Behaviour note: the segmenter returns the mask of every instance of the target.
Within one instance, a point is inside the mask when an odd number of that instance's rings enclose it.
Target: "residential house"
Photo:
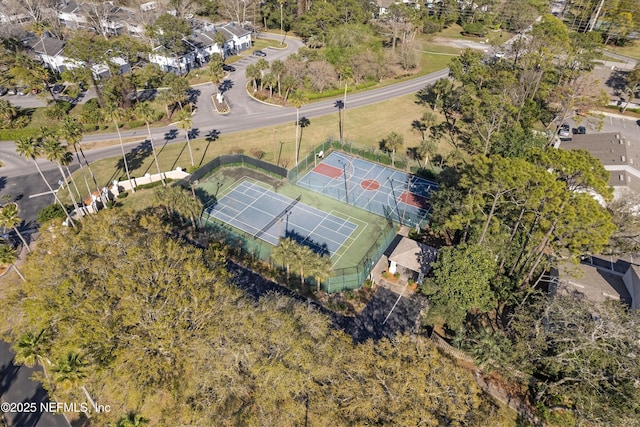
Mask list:
[[[242,51],[249,49],[252,45],[251,34],[253,33],[236,23],[232,22],[218,27],[216,28],[224,34],[227,41],[224,47],[224,57],[235,55]]]
[[[550,289],[550,293],[564,293],[568,294],[578,292],[591,301],[599,303],[609,300],[620,301],[635,310],[640,304],[640,265],[634,263],[640,259],[636,258],[635,262],[632,257],[628,260],[622,259],[607,259],[601,256],[592,256],[584,259],[579,265],[567,263],[560,266],[558,270],[553,270]]]
[[[396,4],[401,4],[403,3],[412,6],[417,9],[420,8],[420,4],[418,2],[411,0],[377,0],[376,5],[377,3],[378,9],[378,16],[382,17],[384,15],[388,13],[391,5]]]
[[[156,46],[148,57],[150,62],[158,65],[164,72],[173,72],[179,74],[183,74],[188,72],[192,69],[196,67],[196,54],[194,50],[188,51],[182,55],[175,55],[163,46]]]
[[[179,73],[185,73],[195,68],[201,67],[209,61],[213,53],[220,53],[224,58],[238,53],[251,47],[251,31],[245,29],[233,23],[222,25],[223,26],[206,25],[200,30],[196,30],[189,38],[184,40],[189,49],[186,53],[180,56],[176,56],[161,46],[154,48],[149,58],[150,62],[157,64],[162,70]],[[225,36],[226,42],[220,47],[214,40],[216,32],[219,32]]]
[[[617,133],[601,133],[573,135],[571,139],[560,143],[560,148],[567,150],[584,149],[600,160],[604,166],[610,173],[609,183],[614,189],[614,197],[619,197],[627,188],[640,193],[640,140],[634,140],[626,137]]]
[[[200,66],[209,62],[212,54],[219,53],[224,59],[224,45],[220,46],[214,41],[215,33],[208,31],[197,31],[189,40],[190,45],[194,48],[195,52],[196,62]]]
[[[115,36],[123,34],[127,29],[126,23],[130,20],[129,13],[125,9],[115,6],[110,2],[84,3],[79,3],[74,0],[68,0],[58,12],[58,18],[60,23],[68,28],[89,30],[105,36]]]
[[[83,28],[88,29],[88,25],[87,20],[80,5],[74,0],[67,0],[62,7],[58,10],[58,19],[61,24],[69,28],[75,29],[78,28]]]
[[[40,62],[46,67],[55,72],[61,72],[67,69],[79,66],[72,60],[64,56],[64,51],[65,41],[46,35],[41,37],[29,32],[25,32],[20,37],[21,41],[32,57],[34,59]]]

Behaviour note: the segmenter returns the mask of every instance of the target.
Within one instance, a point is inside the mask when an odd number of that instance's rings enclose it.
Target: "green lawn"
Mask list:
[[[422,115],[425,108],[416,104],[412,94],[363,107],[346,110],[344,127],[347,140],[358,145],[377,148],[381,139],[393,131],[402,135],[404,139],[404,149],[420,145],[420,135],[411,129],[411,122]],[[281,144],[280,166],[290,167],[294,165],[295,149],[295,123],[291,123],[231,134],[222,134],[218,140],[211,142],[199,138],[191,142],[196,167],[222,154],[242,152],[256,156],[262,152],[264,161],[274,162],[274,147],[277,159]],[[310,126],[304,129],[302,135],[301,158],[326,139],[330,137],[337,139],[339,135],[337,109],[336,113],[312,119]],[[155,141],[160,167],[163,171],[173,170],[177,167],[187,168],[191,167],[188,149],[185,142],[168,145],[163,141]],[[104,185],[117,178],[123,179],[125,175],[120,156],[94,162],[91,167],[100,185]],[[132,177],[139,177],[156,171],[151,151],[138,151],[138,155],[129,159],[129,166]],[[449,151],[449,147],[443,143],[440,148],[440,153],[444,154]],[[80,171],[76,173],[78,182],[84,182]],[[402,152],[397,156],[402,159]],[[85,171],[89,180],[88,171]]]
[[[623,55],[640,60],[640,41],[634,41],[625,46],[619,47],[607,46],[607,50],[615,53]]]

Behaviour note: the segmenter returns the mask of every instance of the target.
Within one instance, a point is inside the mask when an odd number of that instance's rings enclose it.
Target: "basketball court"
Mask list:
[[[376,214],[390,218],[396,222],[412,226],[425,224],[431,208],[429,201],[431,192],[437,190],[437,184],[428,180],[338,152],[334,151],[304,176],[298,180],[297,185],[310,190],[322,193],[351,205],[362,208]]]

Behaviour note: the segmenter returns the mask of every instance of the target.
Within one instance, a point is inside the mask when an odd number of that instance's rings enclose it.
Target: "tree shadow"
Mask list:
[[[201,91],[198,89],[191,88],[187,91],[188,101],[193,104],[196,104],[199,96],[201,95]]]
[[[223,93],[229,90],[234,86],[233,81],[229,80],[225,80],[218,85],[218,89],[220,93]]]
[[[195,139],[199,136],[200,132],[199,128],[193,128],[188,131],[188,136],[191,140]]]
[[[202,157],[198,165],[199,168],[203,163],[206,156],[206,154],[212,142],[216,141],[219,137],[220,136],[220,132],[214,129],[214,130],[209,131],[205,136],[205,140],[207,141]]]
[[[170,170],[174,170],[177,165],[178,161],[181,157],[187,147],[187,145],[186,140],[184,144],[182,144],[182,147],[179,153],[178,153]]]
[[[130,152],[125,155],[127,163],[128,168],[130,172],[139,168],[140,168],[148,156],[149,157],[152,153],[152,149],[150,140],[145,140],[137,146],[133,148]],[[120,158],[117,164],[118,171],[125,170],[124,159]]]
[[[301,246],[306,246],[310,248],[313,252],[321,256],[325,255],[329,256],[331,255],[328,248],[327,244],[314,241],[307,236],[303,235],[299,233],[294,229],[290,230],[287,229],[285,232],[285,238],[288,238],[294,241]]]
[[[615,96],[620,96],[624,91],[626,85],[628,72],[617,70],[612,72],[607,80],[606,79],[605,85],[613,89]]]
[[[158,157],[167,145],[169,141],[176,139],[176,138],[178,134],[178,130],[176,129],[172,129],[170,130],[164,134],[164,143],[161,148],[157,151],[157,155]]]
[[[20,367],[13,364],[14,359],[12,356],[11,359],[7,361],[7,363],[0,366],[0,395],[4,395],[9,389],[17,377]],[[9,347],[9,343],[2,343],[2,346],[5,346]]]

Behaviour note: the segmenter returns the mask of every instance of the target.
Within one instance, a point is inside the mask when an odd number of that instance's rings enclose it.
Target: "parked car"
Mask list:
[[[0,96],[3,96],[7,94],[8,93],[8,89],[5,87],[0,87]]]
[[[558,136],[562,137],[566,137],[570,136],[571,130],[571,128],[568,124],[564,123],[560,126],[558,133]]]
[[[573,134],[586,134],[586,127],[584,126],[578,126],[580,127],[574,128],[572,130]]]
[[[266,57],[267,55],[264,51],[260,50],[255,50],[254,52],[253,50],[253,55],[259,56],[262,57]]]
[[[230,65],[224,64],[222,67],[223,71],[229,72],[233,72],[236,71],[235,67],[234,67]]]

